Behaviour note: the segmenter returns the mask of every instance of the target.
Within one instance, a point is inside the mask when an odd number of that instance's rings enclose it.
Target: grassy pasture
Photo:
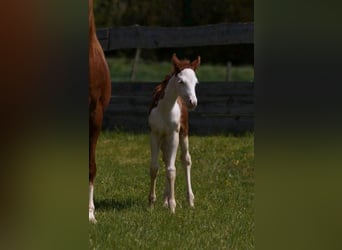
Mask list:
[[[146,81],[159,82],[164,79],[165,75],[170,73],[172,69],[171,62],[151,62],[140,60],[137,66],[136,81]],[[112,81],[129,81],[131,72],[132,64],[132,59],[122,58],[107,58],[108,64],[110,68]],[[226,65],[210,65],[205,63],[205,60],[201,65],[197,71],[197,75],[200,82],[209,81],[225,81],[226,77]],[[231,77],[232,81],[254,81],[254,70],[253,66],[244,66],[234,67],[234,65],[231,69]]]
[[[95,188],[95,195],[96,217],[99,222],[95,225],[89,224],[89,249],[255,249],[254,226],[254,134],[235,136],[222,135],[212,136],[190,136],[190,151],[193,163],[192,172],[192,184],[195,197],[195,209],[190,209],[186,201],[185,175],[180,163],[178,154],[177,160],[176,199],[177,203],[176,214],[172,215],[168,210],[162,207],[162,198],[165,180],[165,169],[162,163],[157,180],[157,201],[154,209],[148,208],[149,176],[149,164],[150,160],[149,139],[148,134],[136,134],[117,132],[103,132],[98,140],[97,157],[98,170]]]

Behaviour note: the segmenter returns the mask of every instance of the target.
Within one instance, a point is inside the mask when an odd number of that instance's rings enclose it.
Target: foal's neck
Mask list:
[[[165,89],[164,95],[160,103],[161,108],[169,111],[173,108],[177,101],[178,95],[176,88],[176,79],[174,75],[169,79],[169,81]]]

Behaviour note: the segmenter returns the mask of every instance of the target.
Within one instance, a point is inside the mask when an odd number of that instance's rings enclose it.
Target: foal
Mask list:
[[[164,197],[164,206],[171,208],[171,213],[175,213],[176,204],[175,197],[175,181],[176,175],[175,160],[179,143],[181,147],[181,162],[186,171],[187,193],[187,198],[190,206],[194,208],[194,196],[192,191],[190,174],[191,164],[191,157],[189,153],[188,130],[188,109],[193,110],[197,105],[197,100],[195,92],[195,87],[198,82],[195,72],[200,63],[200,57],[191,62],[187,60],[179,60],[175,54],[173,54],[172,61],[174,68],[172,75],[166,77],[164,81],[156,87],[153,97],[153,101],[150,108],[148,120],[151,131],[150,135],[151,157],[150,173],[151,179],[149,201],[151,206],[156,202],[156,179],[159,168],[159,150],[161,149],[162,153],[162,157],[167,170]]]

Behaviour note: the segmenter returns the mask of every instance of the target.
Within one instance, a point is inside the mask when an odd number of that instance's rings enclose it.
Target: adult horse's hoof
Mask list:
[[[97,220],[95,219],[94,212],[92,209],[89,209],[89,222],[95,224],[97,223]]]

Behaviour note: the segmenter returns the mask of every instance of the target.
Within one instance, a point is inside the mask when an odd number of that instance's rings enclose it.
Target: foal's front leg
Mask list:
[[[181,156],[181,161],[186,173],[187,193],[187,197],[190,207],[194,207],[194,195],[192,190],[191,181],[191,167],[192,163],[191,158],[189,151],[189,145],[188,136],[180,136]]]
[[[175,197],[175,186],[176,172],[175,163],[178,145],[179,143],[179,135],[177,132],[173,132],[165,138],[166,140],[165,148],[166,152],[165,162],[166,166],[167,174],[169,197],[169,206],[171,210],[171,213],[175,213],[176,204]]]

